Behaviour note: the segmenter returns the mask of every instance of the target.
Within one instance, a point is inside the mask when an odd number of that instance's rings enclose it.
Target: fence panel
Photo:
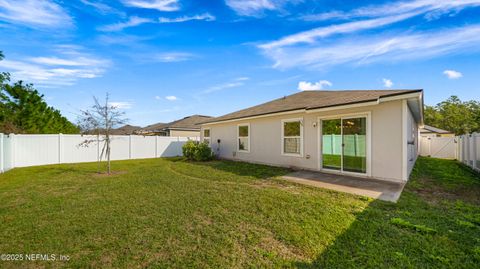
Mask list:
[[[97,150],[98,146],[96,140],[97,142],[97,136],[89,135],[82,136],[76,135],[63,135],[62,140],[62,155],[61,162],[66,163],[89,162],[93,162],[98,160]],[[79,145],[85,141],[95,141],[85,145]]]
[[[421,137],[420,142],[420,156],[427,156],[436,158],[451,159],[457,159],[458,142],[458,138],[454,137]]]
[[[110,153],[111,160],[123,160],[130,159],[130,136],[127,136],[120,135],[116,136],[112,136],[111,145],[111,155]],[[101,143],[100,146],[100,152],[102,151],[103,143]]]
[[[465,164],[478,171],[480,171],[480,133],[474,133],[470,135],[463,135],[459,137],[458,156],[459,161]]]
[[[58,135],[14,135],[12,138],[14,155],[13,160],[15,167],[21,167],[59,163],[59,142]]]
[[[63,163],[92,162],[97,161],[103,146],[103,142],[97,143],[97,136],[67,135],[60,134],[48,135],[8,135],[0,134],[0,173],[16,167],[22,167],[40,165]],[[184,137],[164,137],[142,136],[111,136],[111,160],[118,160],[181,156],[183,144],[189,140],[198,140],[197,137],[188,138]],[[81,143],[87,140],[94,141],[85,146],[81,146]]]
[[[131,158],[133,159],[146,158],[155,158],[156,152],[156,137],[150,136],[131,136]]]
[[[480,171],[480,134],[477,133],[474,137],[475,145],[475,151],[476,155],[475,166],[474,168]]]

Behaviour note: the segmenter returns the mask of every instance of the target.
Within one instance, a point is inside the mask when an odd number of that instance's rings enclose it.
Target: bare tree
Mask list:
[[[111,171],[110,156],[111,149],[110,144],[112,139],[111,134],[112,129],[119,125],[125,124],[128,120],[124,117],[125,113],[119,110],[118,106],[114,106],[109,103],[109,95],[107,92],[104,105],[99,101],[97,97],[93,96],[94,103],[89,109],[80,111],[81,113],[78,122],[83,134],[96,134],[96,139],[87,139],[78,145],[80,146],[87,147],[96,142],[98,144],[103,143],[102,149],[99,158],[99,163],[105,156],[107,161],[107,172],[110,176]]]

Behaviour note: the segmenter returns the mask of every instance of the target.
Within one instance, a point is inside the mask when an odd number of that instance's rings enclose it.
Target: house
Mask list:
[[[424,125],[423,128],[420,128],[420,136],[423,137],[454,137],[455,135],[453,132],[445,130],[431,126],[427,125]]]
[[[350,90],[348,91],[304,91],[255,106],[208,120],[202,124],[201,140],[210,143],[212,150],[221,158],[334,173],[345,174],[391,181],[406,182],[418,155],[418,128],[423,125],[423,90]]]
[[[135,131],[141,129],[141,128],[142,127],[138,126],[127,125],[129,124],[125,125],[116,129],[112,129],[111,132],[112,135],[129,135],[134,134]]]
[[[213,118],[209,116],[199,115],[193,115],[168,123],[159,123],[147,126],[136,132],[137,134],[148,135],[170,136],[177,137],[200,137],[200,127],[199,123],[201,123],[207,120]]]

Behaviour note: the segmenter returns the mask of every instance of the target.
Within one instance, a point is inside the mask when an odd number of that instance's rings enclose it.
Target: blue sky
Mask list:
[[[439,0],[379,1],[241,0],[64,0],[0,0],[0,49],[7,56],[0,64],[0,70],[10,72],[13,78],[32,82],[45,96],[48,103],[58,108],[73,121],[77,112],[91,104],[93,95],[101,97],[108,91],[114,103],[126,111],[131,124],[142,125],[173,120],[192,114],[217,116],[303,90],[424,88],[426,104],[436,104],[451,95],[457,95],[463,99],[479,99],[480,67],[480,0],[447,1]]]

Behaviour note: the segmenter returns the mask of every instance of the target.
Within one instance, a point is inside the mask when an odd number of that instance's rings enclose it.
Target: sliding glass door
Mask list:
[[[366,159],[366,147],[367,123],[366,117],[354,117],[352,118],[344,118],[324,120],[322,122],[322,168],[327,169],[359,173],[366,173],[366,168],[367,164]]]

